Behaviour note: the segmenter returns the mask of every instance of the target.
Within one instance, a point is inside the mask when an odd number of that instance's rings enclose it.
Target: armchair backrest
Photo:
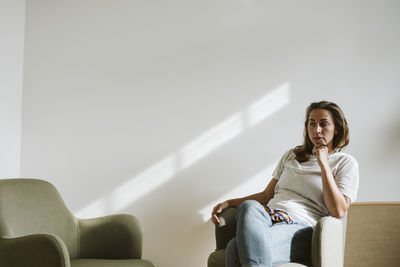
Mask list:
[[[56,235],[62,239],[67,247],[71,259],[77,258],[78,250],[78,225],[77,220],[71,213],[66,206],[56,188],[48,182],[36,179],[22,179],[0,179],[0,238],[13,238],[26,235],[38,233],[48,233]]]
[[[345,255],[345,262],[347,267],[354,267],[361,266],[365,267],[380,266],[400,266],[400,202],[360,202],[352,204],[348,212],[347,231]]]

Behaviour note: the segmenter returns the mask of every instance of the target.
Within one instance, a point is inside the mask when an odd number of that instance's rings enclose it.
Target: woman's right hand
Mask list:
[[[221,223],[218,217],[218,213],[219,215],[222,211],[230,206],[228,202],[226,201],[221,203],[220,203],[215,206],[212,211],[211,216],[211,221],[215,224]]]

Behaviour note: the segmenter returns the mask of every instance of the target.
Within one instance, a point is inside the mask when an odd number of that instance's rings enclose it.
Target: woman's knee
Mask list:
[[[271,220],[264,208],[258,201],[252,200],[246,200],[239,206],[239,210],[237,211],[236,216],[237,228],[241,228],[247,225],[252,227],[253,229],[256,222],[262,223],[260,224],[264,225],[269,225],[271,224]],[[250,225],[247,224],[250,223]]]
[[[263,208],[261,204],[258,201],[254,200],[245,200],[239,207],[239,213],[247,213],[255,211],[257,211]]]

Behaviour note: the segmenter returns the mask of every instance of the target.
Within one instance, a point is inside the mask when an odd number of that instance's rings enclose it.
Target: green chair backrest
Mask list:
[[[47,233],[56,235],[62,239],[67,247],[71,259],[77,258],[79,245],[77,219],[71,214],[57,190],[53,185],[48,182],[37,179],[25,179],[19,178],[17,179],[0,179],[0,238],[13,238],[32,234]]]

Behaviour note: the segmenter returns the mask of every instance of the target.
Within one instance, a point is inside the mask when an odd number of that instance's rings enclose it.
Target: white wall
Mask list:
[[[285,151],[301,142],[305,107],[312,101],[325,99],[337,102],[346,113],[351,129],[351,143],[347,150],[359,160],[361,175],[359,201],[382,201],[399,200],[398,189],[400,185],[398,177],[400,117],[400,109],[397,103],[400,99],[400,5],[398,1],[277,1],[240,0],[96,1],[83,0],[67,1],[35,0],[27,2],[22,139],[22,176],[46,178],[57,186],[71,210],[82,217],[124,212],[135,214],[142,222],[144,233],[144,256],[164,267],[205,266],[208,254],[214,249],[213,225],[203,220],[203,214],[212,211],[208,208],[223,196],[238,196],[262,189],[267,183],[275,163]]]
[[[25,16],[25,0],[1,0],[0,3],[0,178],[13,177],[19,177],[20,173],[21,131],[22,88],[23,74],[23,60],[24,38]]]

